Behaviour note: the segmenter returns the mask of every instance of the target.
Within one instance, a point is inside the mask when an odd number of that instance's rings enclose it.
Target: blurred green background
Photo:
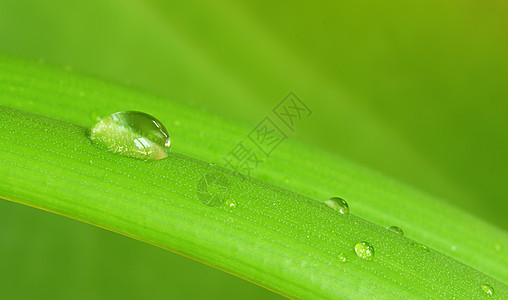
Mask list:
[[[435,195],[506,230],[508,165],[508,120],[508,1],[387,1],[335,2],[254,1],[247,3],[232,1],[204,1],[178,2],[158,0],[85,0],[70,1],[0,0],[0,52],[58,65],[138,88],[256,126],[289,91],[294,91],[313,111],[312,117],[298,124],[292,138],[338,154]],[[27,297],[66,298],[77,295],[81,298],[142,298],[146,296],[168,298],[265,298],[278,296],[234,277],[168,252],[91,226],[2,200],[0,204],[0,256],[2,293]]]

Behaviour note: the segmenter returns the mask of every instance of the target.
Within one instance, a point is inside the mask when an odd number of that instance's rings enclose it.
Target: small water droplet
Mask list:
[[[411,240],[410,245],[411,245],[423,250],[427,252],[430,252],[430,249],[425,245],[412,241]]]
[[[452,251],[456,251],[456,246],[454,245],[452,245],[451,248]]]
[[[337,257],[341,263],[342,261],[343,263],[347,261],[347,257],[343,254],[345,253],[339,253],[337,256]]]
[[[394,226],[390,226],[388,227],[387,228],[387,229],[402,236],[404,236],[404,234],[402,230],[403,229],[398,228],[400,227]]]
[[[487,295],[491,296],[494,294],[494,290],[493,287],[487,284],[483,284],[482,283],[481,288]]]
[[[373,257],[374,253],[374,249],[372,245],[367,242],[363,241],[364,242],[360,242],[355,245],[355,251],[358,257],[359,257],[365,260],[371,260]]]
[[[349,213],[349,207],[347,203],[344,199],[337,197],[332,197],[325,201],[325,203],[326,205],[337,211],[342,214],[348,215]]]
[[[235,200],[231,199],[227,199],[226,201],[226,205],[231,208],[235,208],[237,206],[237,202]]]
[[[167,157],[171,145],[171,141],[168,132],[162,123],[152,116],[142,112],[132,111],[118,112],[104,118],[97,122],[89,131],[89,138],[95,146],[102,148],[120,155],[143,160],[159,160]]]
[[[212,162],[209,164],[211,167],[215,167],[216,165],[217,164]]]

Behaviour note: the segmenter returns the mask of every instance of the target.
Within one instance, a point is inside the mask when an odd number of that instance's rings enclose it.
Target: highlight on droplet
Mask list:
[[[400,228],[396,226],[391,226],[387,227],[388,230],[393,232],[402,236],[404,236],[404,234],[401,228]]]
[[[151,115],[137,111],[125,111],[115,113],[101,119],[88,131],[88,135],[92,143],[99,148],[124,156],[147,161],[164,159],[168,156],[171,145],[171,140],[168,131],[161,122]]]
[[[349,214],[349,207],[347,203],[344,199],[337,197],[332,197],[330,198],[324,202],[326,205],[342,214],[346,215]]]
[[[374,253],[374,248],[370,243],[364,241],[357,243],[355,246],[355,251],[358,257],[359,257],[365,260],[372,260]]]

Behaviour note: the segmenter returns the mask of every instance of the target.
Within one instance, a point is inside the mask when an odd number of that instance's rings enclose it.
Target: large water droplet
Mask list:
[[[167,157],[168,155],[171,142],[168,132],[162,123],[152,116],[142,112],[132,111],[124,111],[115,113],[102,119],[91,128],[89,132],[89,138],[95,146],[102,148],[120,155],[143,160],[159,160]]]
[[[344,199],[337,197],[332,197],[327,200],[324,203],[328,206],[342,214],[349,214],[349,207],[347,203]]]
[[[372,245],[367,242],[363,242],[360,242],[355,245],[355,251],[358,257],[359,257],[365,260],[371,260],[373,257],[374,253],[374,249]]]
[[[483,284],[482,283],[481,288],[487,295],[492,296],[494,294],[494,290],[493,287],[487,284]]]
[[[388,227],[387,228],[387,229],[402,236],[404,235],[403,230],[396,226],[390,226]]]

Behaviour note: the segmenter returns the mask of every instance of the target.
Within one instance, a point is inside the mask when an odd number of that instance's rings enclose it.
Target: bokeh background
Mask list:
[[[144,90],[255,126],[290,91],[294,91],[313,111],[312,117],[298,125],[292,138],[337,154],[379,171],[438,197],[507,230],[508,136],[508,2],[502,0],[480,1],[461,0],[437,1],[322,1],[306,2],[282,1],[228,1],[100,0],[0,0],[0,52],[66,68]],[[275,294],[232,276],[160,249],[85,224],[5,201],[0,201],[0,289],[3,295],[37,298],[174,298],[281,298]]]

